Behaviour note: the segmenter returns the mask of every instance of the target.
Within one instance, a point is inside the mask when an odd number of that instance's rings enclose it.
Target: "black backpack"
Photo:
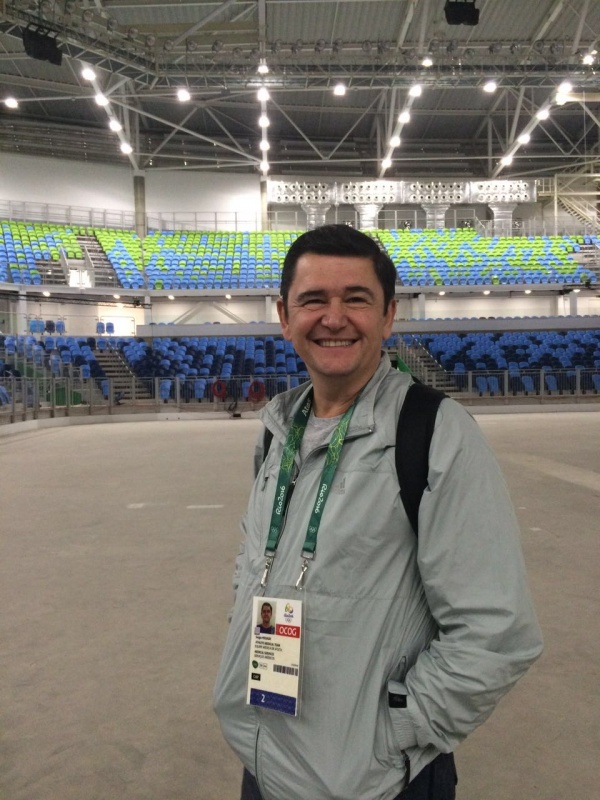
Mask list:
[[[395,458],[401,498],[407,515],[415,534],[418,535],[418,515],[421,498],[427,485],[429,462],[429,450],[438,408],[441,402],[447,395],[442,392],[415,381],[409,387],[398,420],[396,439]],[[263,443],[263,461],[267,454],[274,434],[265,427]]]

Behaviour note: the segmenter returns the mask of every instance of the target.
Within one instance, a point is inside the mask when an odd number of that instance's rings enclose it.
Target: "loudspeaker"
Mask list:
[[[449,25],[467,25],[474,26],[479,23],[479,10],[475,6],[475,0],[447,0],[444,8],[446,20]]]
[[[47,61],[55,65],[60,66],[62,62],[62,53],[58,47],[56,38],[51,36],[47,33],[27,28],[23,30],[22,37],[24,48],[27,55],[37,60]]]

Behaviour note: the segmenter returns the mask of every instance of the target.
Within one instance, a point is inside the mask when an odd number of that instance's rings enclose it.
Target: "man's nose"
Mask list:
[[[334,299],[328,303],[322,318],[322,324],[328,328],[337,330],[343,327],[346,323],[346,317],[344,305],[341,301],[342,300]]]

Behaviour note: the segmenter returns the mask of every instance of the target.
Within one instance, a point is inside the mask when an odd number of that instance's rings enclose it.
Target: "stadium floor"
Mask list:
[[[260,425],[254,418],[82,425],[13,434],[2,441],[0,570],[1,636],[0,725],[0,797],[13,800],[238,800],[241,768],[222,739],[211,706],[212,685],[227,627],[231,572],[239,538],[239,523],[250,485],[251,454]],[[522,525],[524,550],[546,643],[544,655],[486,723],[458,750],[459,800],[587,800],[597,796],[598,720],[600,716],[600,624],[597,611],[600,592],[600,411],[477,416],[503,467]]]

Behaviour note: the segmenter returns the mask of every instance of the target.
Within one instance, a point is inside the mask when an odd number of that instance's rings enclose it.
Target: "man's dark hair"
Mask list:
[[[272,613],[272,607],[270,603],[266,602],[264,602],[261,607],[261,612],[262,614],[262,610],[267,606]]]
[[[284,307],[287,312],[287,302],[289,291],[294,279],[296,266],[300,257],[308,253],[323,255],[362,257],[371,259],[378,280],[382,286],[384,297],[384,313],[388,310],[389,304],[395,295],[396,269],[391,259],[371,237],[347,225],[341,224],[333,224],[319,227],[301,234],[290,246],[283,263],[280,292]]]

